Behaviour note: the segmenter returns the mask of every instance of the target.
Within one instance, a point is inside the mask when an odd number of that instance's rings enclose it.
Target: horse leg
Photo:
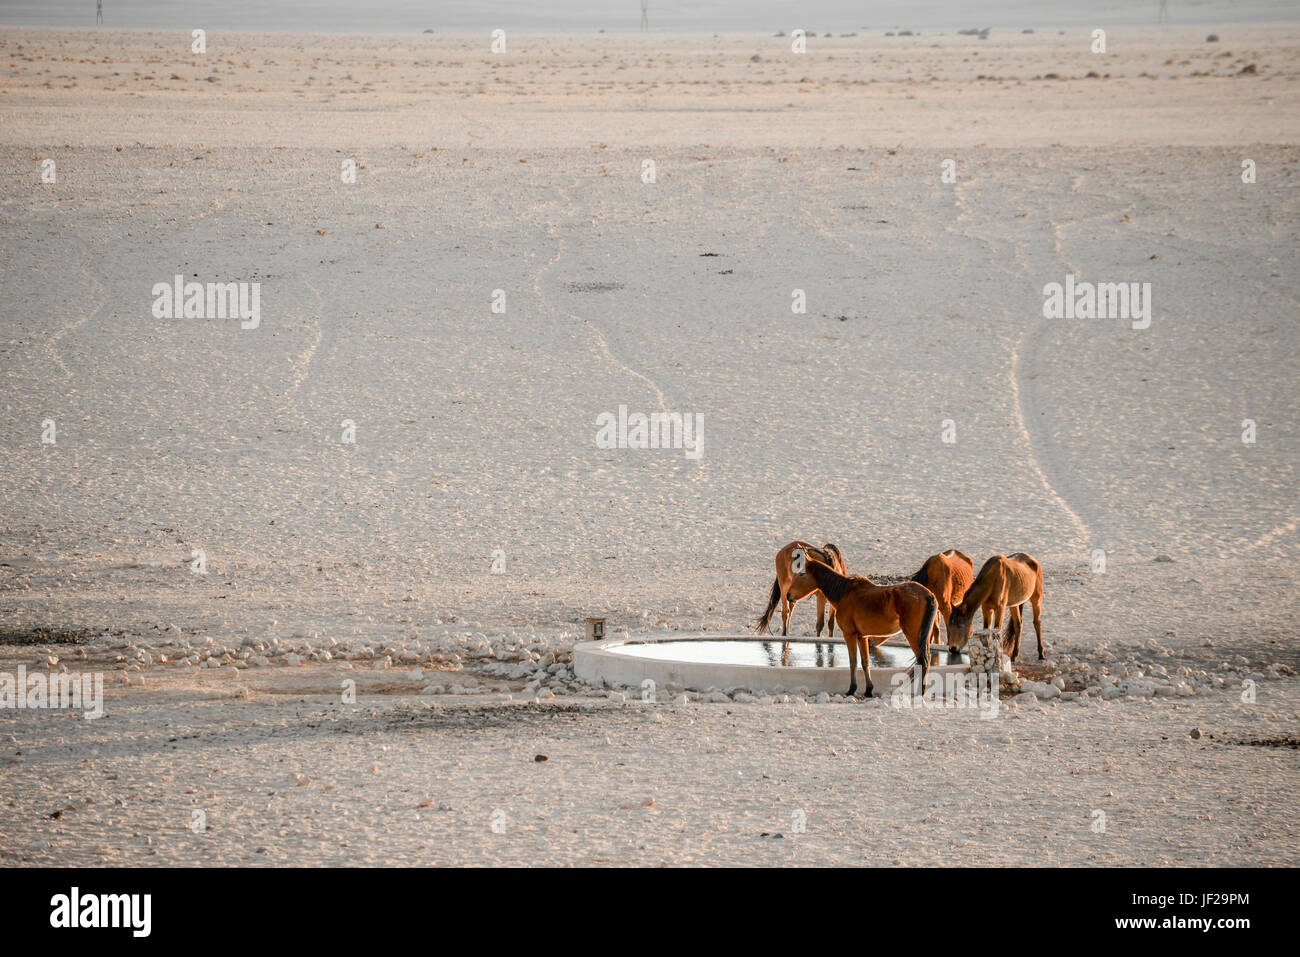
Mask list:
[[[1036,633],[1038,649],[1038,655],[1040,661],[1044,659],[1044,650],[1041,629],[1041,599],[1042,595],[1041,588],[1035,591],[1030,600],[1033,614],[1033,622]]]
[[[794,603],[789,598],[788,593],[783,593],[782,598],[782,637],[788,637],[788,627]]]
[[[1021,606],[1015,605],[1008,608],[1008,620],[1009,634],[1011,638],[1011,650],[1010,657],[1013,662],[1019,659],[1022,619]]]
[[[846,694],[847,697],[853,697],[857,689],[857,680],[856,675],[858,664],[858,646],[856,638],[845,631],[844,639],[848,649],[850,677],[850,685]]]
[[[899,624],[916,658],[916,663],[910,673],[913,695],[917,696],[925,694],[925,684],[930,665],[929,661],[932,636],[937,637],[940,601],[936,597],[934,620],[929,631],[925,630],[926,616],[931,612],[928,600],[919,607],[913,605],[905,608],[899,618]]]
[[[874,687],[871,677],[870,666],[870,649],[868,640],[866,636],[858,636],[857,641],[860,648],[862,664],[865,680],[864,698],[868,699],[873,697]]]
[[[825,622],[825,611],[827,602],[823,594],[819,591],[816,596],[817,608],[817,614],[816,637],[821,637],[822,630]]]
[[[833,605],[831,607],[828,620],[828,638],[833,639],[834,635],[836,615]]]

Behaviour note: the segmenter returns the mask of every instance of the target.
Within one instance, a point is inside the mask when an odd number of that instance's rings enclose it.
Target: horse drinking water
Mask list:
[[[1022,627],[1022,604],[1027,601],[1031,604],[1040,660],[1045,658],[1041,630],[1041,602],[1043,590],[1043,578],[1041,566],[1037,560],[1022,551],[1006,556],[997,554],[986,561],[959,606],[953,608],[948,623],[948,635],[951,649],[960,650],[968,642],[975,610],[983,609],[986,628],[991,619],[996,627],[1001,627],[1004,610],[1009,609],[1008,627],[1001,642],[1013,661],[1018,658]]]
[[[953,607],[960,603],[973,581],[973,561],[967,554],[955,549],[949,549],[928,558],[911,580],[925,586],[936,597],[940,614],[947,627]],[[939,636],[939,628],[937,620],[930,641],[937,644]]]

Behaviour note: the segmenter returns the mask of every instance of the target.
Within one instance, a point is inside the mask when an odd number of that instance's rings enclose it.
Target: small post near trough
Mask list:
[[[605,639],[605,618],[588,617],[584,619],[586,634],[587,641],[599,641]]]

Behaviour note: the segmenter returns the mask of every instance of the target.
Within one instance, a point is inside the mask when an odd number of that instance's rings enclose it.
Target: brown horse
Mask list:
[[[817,636],[820,637],[825,620],[826,598],[819,592],[815,582],[803,568],[808,559],[819,561],[843,574],[848,573],[842,554],[836,545],[829,543],[819,548],[797,539],[780,549],[775,557],[776,575],[770,593],[769,602],[756,627],[757,632],[762,633],[767,630],[778,601],[782,606],[782,636],[788,636],[788,625],[795,603],[817,591]],[[833,638],[835,626],[835,610],[831,609],[828,635]]]
[[[985,562],[960,605],[953,608],[948,624],[950,647],[960,650],[968,641],[975,610],[983,609],[986,626],[991,618],[996,627],[1001,627],[1003,610],[1009,609],[1008,627],[1002,641],[1012,660],[1018,659],[1022,627],[1022,604],[1027,601],[1031,603],[1040,661],[1044,656],[1041,628],[1041,602],[1043,590],[1043,575],[1039,562],[1027,553],[1017,552],[1009,556],[995,555]]]
[[[852,696],[857,690],[856,674],[859,654],[866,679],[865,697],[871,697],[874,689],[870,669],[869,646],[880,644],[899,630],[903,631],[916,657],[922,685],[929,670],[929,639],[937,619],[938,609],[936,597],[925,587],[910,581],[882,587],[862,576],[845,577],[819,561],[808,560],[806,568],[837,614],[850,659],[850,685],[847,695]]]
[[[973,581],[973,561],[967,554],[955,549],[949,549],[928,558],[911,580],[928,588],[937,600],[940,614],[947,627],[952,608],[960,603]],[[936,620],[931,638],[931,643],[937,643],[939,636],[939,626]]]

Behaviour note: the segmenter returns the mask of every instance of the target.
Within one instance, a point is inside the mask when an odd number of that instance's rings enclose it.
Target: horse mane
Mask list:
[[[965,594],[959,608],[965,613],[969,608],[969,612],[972,616],[990,589],[989,578],[985,576],[991,569],[1003,556],[999,555],[993,555],[982,565]]]
[[[833,543],[824,543],[823,550],[834,557],[838,559],[840,566],[847,570],[847,564],[840,549]]]
[[[918,572],[911,576],[910,581],[915,582],[923,586],[928,587],[928,568],[930,559],[927,558]]]
[[[841,599],[847,590],[851,580],[839,574],[826,565],[813,559],[809,559],[807,563],[807,570],[817,582],[819,588],[827,599],[833,603]]]

